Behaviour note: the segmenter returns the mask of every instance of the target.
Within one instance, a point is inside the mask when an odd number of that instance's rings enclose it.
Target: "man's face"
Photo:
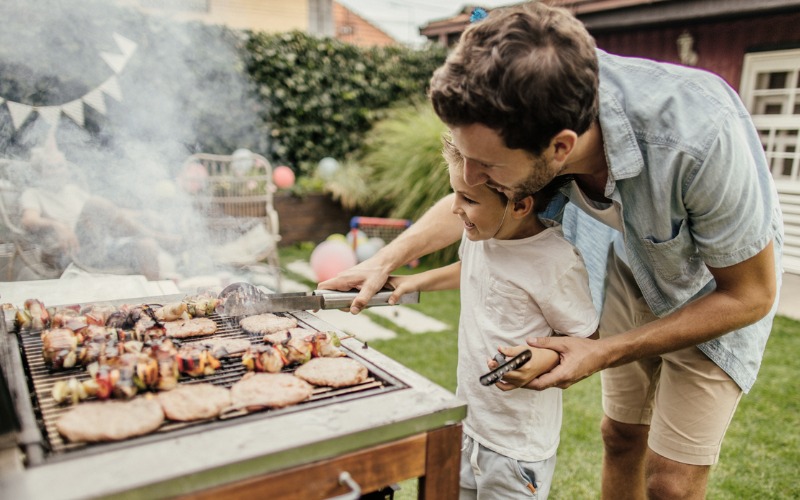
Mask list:
[[[497,132],[481,124],[470,125],[451,128],[453,142],[465,158],[464,179],[469,186],[484,184],[505,194],[511,199],[515,199],[536,193],[564,169],[564,165],[548,160],[547,152],[538,158],[523,150],[507,148]]]

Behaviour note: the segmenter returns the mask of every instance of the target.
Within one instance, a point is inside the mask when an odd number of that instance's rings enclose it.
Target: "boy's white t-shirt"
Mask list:
[[[466,434],[485,447],[516,460],[534,462],[550,458],[557,450],[562,419],[561,389],[555,388],[539,391],[521,389],[504,392],[495,387],[480,385],[479,378],[488,371],[487,360],[495,355],[499,346],[523,345],[527,336],[546,337],[555,333],[586,338],[597,330],[599,319],[591,298],[587,272],[579,252],[563,236],[560,226],[554,225],[537,235],[519,240],[491,240],[473,242],[463,236],[459,253],[462,261],[461,282],[461,307],[458,344],[457,395],[465,399],[469,407],[463,429]]]

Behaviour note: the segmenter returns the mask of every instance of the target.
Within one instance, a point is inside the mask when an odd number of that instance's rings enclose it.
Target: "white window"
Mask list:
[[[745,56],[740,89],[740,94],[748,109],[759,132],[773,176],[778,181],[800,182],[800,101],[800,49],[752,53]]]

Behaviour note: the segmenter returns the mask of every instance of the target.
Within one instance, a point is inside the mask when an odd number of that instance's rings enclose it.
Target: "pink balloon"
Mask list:
[[[293,171],[289,167],[285,166],[277,166],[273,172],[273,181],[277,187],[282,188],[289,188],[294,184],[295,180],[295,175]]]
[[[350,246],[345,242],[333,240],[326,240],[319,244],[313,251],[310,257],[310,264],[319,282],[325,281],[334,277],[343,271],[357,264],[356,255]]]
[[[184,166],[178,177],[178,182],[182,189],[188,193],[193,194],[197,193],[205,189],[208,177],[208,173],[205,166],[197,162],[191,162]]]

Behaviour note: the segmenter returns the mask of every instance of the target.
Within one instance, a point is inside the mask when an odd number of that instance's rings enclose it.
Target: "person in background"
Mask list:
[[[559,175],[575,177],[543,215],[560,220],[565,234],[580,250],[589,271],[593,297],[602,308],[599,340],[591,342],[575,337],[530,338],[528,344],[559,353],[559,365],[525,385],[531,389],[564,388],[600,371],[604,416],[600,427],[604,446],[602,497],[607,499],[672,498],[705,498],[710,466],[717,463],[725,433],[742,395],[754,385],[777,306],[780,282],[783,227],[777,196],[758,133],[738,95],[721,78],[702,70],[610,54],[598,49],[583,25],[566,10],[535,2],[491,10],[487,17],[469,26],[443,65],[433,75],[429,93],[434,109],[451,131],[454,143],[465,157],[464,180],[470,186],[485,184],[514,198],[535,192]],[[361,289],[350,310],[356,314],[401,264],[448,245],[459,238],[459,220],[449,213],[450,198],[438,202],[419,221],[370,259],[317,286],[323,289]]]
[[[58,254],[62,263],[66,264],[74,259],[92,268],[101,270],[113,268],[143,275],[152,281],[161,277],[159,261],[163,261],[160,243],[173,246],[177,241],[175,236],[156,231],[147,224],[148,217],[144,213],[122,209],[106,198],[93,195],[80,185],[63,154],[54,148],[40,148],[33,151],[31,157],[31,166],[38,180],[35,186],[27,187],[20,196],[21,224],[26,230],[39,235],[41,240],[54,242],[51,249]]]
[[[519,499],[535,495],[541,499],[547,498],[553,481],[562,417],[561,390],[554,387],[543,391],[514,390],[558,364],[558,354],[548,349],[531,348],[524,342],[527,337],[546,337],[554,334],[587,337],[595,335],[599,319],[591,298],[587,272],[580,254],[563,236],[559,225],[539,219],[537,212],[544,208],[554,192],[512,200],[485,185],[469,186],[463,179],[464,159],[449,139],[444,139],[444,152],[454,193],[452,212],[462,221],[463,233],[458,262],[417,274],[389,277],[388,285],[395,290],[389,300],[394,303],[403,293],[460,288],[461,308],[458,339],[457,395],[468,403],[468,413],[463,425],[464,435],[460,472],[460,498]],[[526,350],[533,351],[532,359],[511,374],[521,381],[514,384],[502,380],[496,385],[505,391],[482,386],[480,376],[498,364],[491,357],[497,353],[511,357]]]

